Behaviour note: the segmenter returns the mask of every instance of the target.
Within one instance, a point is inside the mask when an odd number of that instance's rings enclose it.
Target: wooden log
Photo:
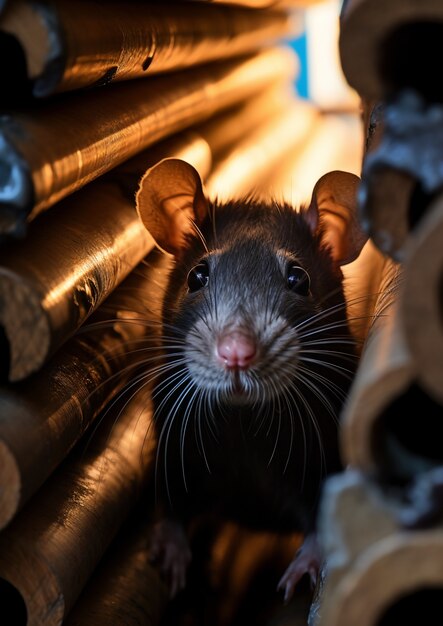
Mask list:
[[[432,530],[409,532],[399,529],[396,523],[396,504],[390,501],[358,472],[350,470],[327,481],[320,513],[322,542],[327,553],[328,573],[325,584],[322,606],[313,626],[388,626],[406,623],[432,623],[438,614],[443,590],[443,528],[439,527]]]
[[[427,100],[443,102],[443,90],[440,81],[434,79],[439,72],[436,66],[443,53],[443,5],[435,0],[426,0],[419,2],[412,0],[391,0],[388,4],[382,0],[349,0],[342,5],[340,26],[339,47],[340,57],[343,71],[348,82],[362,97],[379,101],[384,99],[403,89],[411,88],[424,95]]]
[[[25,222],[64,197],[161,139],[244,99],[278,82],[289,80],[295,75],[297,56],[288,48],[275,48],[235,60],[171,74],[166,77],[154,77],[149,80],[131,81],[102,90],[91,91],[48,102],[32,111],[11,113],[0,120],[0,165],[4,173],[0,190],[0,224],[3,233],[16,233],[25,227]]]
[[[293,94],[292,87],[287,83],[273,85],[268,89],[222,111],[205,122],[192,126],[188,130],[164,140],[110,172],[103,180],[117,181],[131,198],[135,197],[141,180],[147,169],[160,160],[167,157],[179,158],[194,164],[203,180],[207,180],[212,173],[213,165],[221,156],[231,153],[237,143],[249,135],[259,127],[287,113],[289,107],[297,102]]]
[[[28,78],[33,84],[33,95],[40,97],[63,91],[108,84],[115,81],[146,77],[154,73],[175,70],[254,51],[284,38],[294,37],[302,28],[294,13],[282,10],[252,11],[236,6],[210,6],[203,3],[168,5],[128,2],[113,2],[97,8],[97,1],[59,0],[49,5],[42,1],[16,0],[5,13],[0,23],[0,31],[15,37],[25,55],[28,71]],[[13,54],[9,62],[17,62]]]
[[[154,251],[147,259],[147,265],[141,265],[110,297],[100,311],[100,317],[84,328],[84,332],[71,339],[38,374],[19,384],[0,387],[0,529],[6,526],[66,456],[68,452],[91,424],[104,405],[127,384],[129,377],[134,374],[136,366],[155,344],[156,315],[160,306],[156,301],[161,297],[161,282],[165,277],[169,267],[167,258]],[[140,304],[149,300],[149,311]]]
[[[100,425],[79,449],[41,489],[39,493],[0,535],[0,579],[4,584],[0,588],[0,594],[6,588],[15,590],[15,597],[21,597],[26,607],[27,619],[19,621],[20,617],[12,613],[17,603],[7,604],[11,594],[2,595],[2,612],[12,624],[32,626],[49,626],[61,624],[122,524],[127,518],[141,494],[153,467],[153,440],[152,417],[149,395],[140,391],[121,405],[115,405]]]
[[[115,186],[109,185],[104,189],[101,185],[69,199],[62,210],[46,215],[33,224],[26,239],[2,247],[0,259],[0,318],[8,339],[10,359],[8,380],[15,381],[23,379],[39,369],[47,360],[75,331],[154,245],[148,233],[138,226],[133,204],[121,195],[115,195]]]
[[[168,598],[168,587],[162,580],[158,571],[153,565],[150,558],[150,537],[151,523],[143,511],[137,510],[131,516],[109,548],[103,560],[88,583],[65,622],[67,626],[131,626],[156,626],[160,623]]]
[[[418,379],[425,390],[438,402],[443,405],[443,327],[442,323],[443,239],[443,198],[441,194],[431,205],[415,231],[405,255],[404,276],[401,305],[406,342],[416,363]]]
[[[0,322],[5,330],[9,344],[9,381],[21,380],[38,370],[57,349],[83,324],[86,319],[145,256],[154,245],[153,240],[140,221],[135,210],[135,195],[139,181],[147,168],[164,156],[174,156],[189,161],[205,175],[210,167],[210,150],[205,141],[194,133],[179,136],[137,156],[87,188],[67,198],[53,211],[47,213],[30,225],[28,236],[20,241],[11,241],[0,250]]]

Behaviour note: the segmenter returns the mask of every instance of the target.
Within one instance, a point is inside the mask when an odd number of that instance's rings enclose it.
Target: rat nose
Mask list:
[[[236,329],[224,333],[219,339],[217,343],[217,356],[228,369],[247,369],[252,363],[257,352],[257,348],[255,340],[250,334],[242,330]]]

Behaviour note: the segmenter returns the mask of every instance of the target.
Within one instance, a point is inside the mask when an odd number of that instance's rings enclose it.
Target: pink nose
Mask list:
[[[227,368],[232,369],[240,368],[244,369],[248,368],[253,361],[257,351],[256,344],[253,337],[241,330],[234,330],[226,333],[219,338],[217,345],[217,356]]]

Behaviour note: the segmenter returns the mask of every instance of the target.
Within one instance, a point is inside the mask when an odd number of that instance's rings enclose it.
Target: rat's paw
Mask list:
[[[182,525],[175,521],[165,519],[155,524],[152,531],[150,555],[152,560],[158,564],[162,572],[168,579],[170,590],[170,598],[174,597],[178,591],[184,588],[186,583],[186,572],[192,557],[187,537]]]
[[[284,590],[284,602],[287,603],[292,597],[296,586],[304,575],[308,574],[310,578],[312,588],[315,588],[322,560],[322,554],[315,534],[309,534],[306,538],[303,544],[295,554],[294,558],[281,578],[277,587],[278,591]]]

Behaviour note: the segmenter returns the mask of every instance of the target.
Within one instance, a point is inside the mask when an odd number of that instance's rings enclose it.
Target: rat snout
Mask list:
[[[216,354],[219,361],[228,369],[246,369],[250,367],[254,361],[257,353],[257,346],[256,339],[246,330],[242,328],[236,328],[225,331],[219,338],[216,347]]]

